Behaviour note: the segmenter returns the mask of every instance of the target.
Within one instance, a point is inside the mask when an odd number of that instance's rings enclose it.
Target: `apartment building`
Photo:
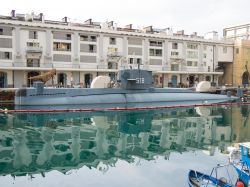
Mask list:
[[[249,74],[250,66],[250,24],[243,24],[245,25],[241,25],[230,27],[223,29],[223,34],[225,39],[230,40],[234,42],[234,63],[230,65],[227,72],[225,72],[227,79],[231,81],[233,85],[242,85],[246,86],[249,85],[250,81],[250,72]]]
[[[55,84],[66,87],[77,85],[84,87],[88,87],[93,79],[99,75],[108,75],[112,78],[116,77],[119,69],[130,68],[137,68],[140,63],[140,68],[153,71],[156,86],[161,87],[174,86],[172,87],[182,86],[187,87],[192,86],[200,81],[206,80],[218,84],[223,84],[223,70],[220,65],[222,63],[233,64],[233,42],[229,41],[219,40],[217,34],[213,32],[203,37],[199,36],[195,32],[191,35],[185,35],[184,30],[174,33],[169,29],[156,29],[151,26],[143,29],[133,29],[131,24],[121,28],[117,27],[114,22],[108,22],[104,23],[94,22],[90,19],[82,23],[73,23],[66,17],[61,21],[57,21],[45,20],[42,12],[38,15],[33,14],[18,14],[13,10],[10,16],[0,16],[0,88],[29,86],[33,83],[28,78],[55,68],[57,72],[56,76],[54,80]],[[53,83],[51,81],[46,84],[49,86]]]

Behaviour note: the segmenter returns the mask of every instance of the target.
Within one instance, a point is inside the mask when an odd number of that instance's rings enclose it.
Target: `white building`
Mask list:
[[[68,86],[72,86],[72,84],[79,84],[83,86],[88,86],[94,77],[100,75],[109,75],[114,78],[119,69],[132,67],[136,69],[139,62],[142,69],[152,70],[155,76],[155,85],[159,87],[174,86],[193,86],[197,81],[207,80],[218,84],[223,72],[217,69],[220,62],[233,63],[233,42],[218,40],[217,34],[209,38],[200,37],[195,33],[191,35],[185,35],[183,31],[172,33],[170,29],[166,30],[155,29],[151,26],[140,30],[134,29],[129,25],[123,28],[119,28],[112,22],[102,24],[94,22],[90,19],[82,23],[75,23],[69,22],[67,16],[61,22],[55,21],[45,20],[42,13],[38,15],[33,14],[18,14],[13,10],[10,16],[0,16],[0,88],[7,87],[21,87],[30,85],[29,77],[40,74],[54,68],[58,71],[54,81],[59,85]]]

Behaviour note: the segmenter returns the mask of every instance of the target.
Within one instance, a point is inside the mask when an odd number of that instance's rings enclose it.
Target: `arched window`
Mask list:
[[[91,83],[93,79],[93,78],[92,74],[85,74],[84,78],[85,82],[85,87],[90,87]]]
[[[190,87],[194,86],[195,80],[195,76],[193,75],[189,75],[189,85]]]
[[[173,87],[177,87],[177,75],[172,75],[171,82]]]
[[[244,85],[248,85],[249,83],[249,73],[250,72],[246,71],[242,74],[242,84]]]
[[[67,74],[63,73],[59,73],[57,79],[57,83],[59,87],[67,87]]]
[[[211,81],[211,77],[210,76],[206,76],[205,80],[207,81]]]

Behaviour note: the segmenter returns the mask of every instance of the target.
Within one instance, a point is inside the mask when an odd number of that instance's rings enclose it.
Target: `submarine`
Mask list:
[[[45,87],[45,83],[41,81],[34,82],[33,87],[21,88],[16,91],[15,96],[15,105],[17,109],[38,109],[42,107],[57,109],[82,108],[86,107],[88,108],[101,107],[99,108],[118,107],[125,108],[132,107],[130,108],[171,106],[209,104],[235,101],[238,97],[231,96],[231,94],[224,95],[194,92],[190,89],[180,88],[156,88],[153,86],[154,82],[153,80],[152,71],[144,70],[139,68],[137,69],[126,69],[118,71],[118,77],[112,86],[100,87],[97,86],[92,88],[53,88]],[[98,79],[102,80],[103,78]]]

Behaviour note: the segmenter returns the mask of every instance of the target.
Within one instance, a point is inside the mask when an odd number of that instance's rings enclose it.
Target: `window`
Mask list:
[[[112,45],[116,45],[116,38],[110,38],[109,42],[111,46]]]
[[[29,31],[29,39],[38,39],[38,36],[37,31]]]
[[[27,59],[27,67],[40,67],[40,59]]]
[[[129,64],[133,64],[133,58],[129,58]]]
[[[171,64],[171,71],[179,71],[179,65],[177,64]]]
[[[155,52],[156,56],[162,56],[162,50],[160,49],[156,49]]]
[[[66,38],[67,40],[71,40],[71,34],[66,34]]]
[[[0,35],[3,35],[3,30],[4,29],[0,28]]]
[[[236,54],[239,54],[239,48],[236,48]]]
[[[211,77],[210,76],[206,76],[205,80],[207,81],[211,81]]]
[[[137,64],[141,64],[141,59],[139,58],[137,58]]]
[[[95,46],[93,45],[89,45],[89,52],[93,53],[94,51],[95,53]]]
[[[80,41],[88,41],[88,36],[84,35],[80,35]]]
[[[198,49],[198,44],[189,44],[191,43],[187,44],[187,48],[190,49]]]
[[[90,38],[92,42],[96,42],[96,36],[90,36]]]
[[[171,52],[171,56],[178,56],[179,53],[177,52]]]
[[[172,49],[178,49],[178,43],[172,43]]]
[[[4,52],[4,59],[10,59],[10,52]]]
[[[227,53],[227,47],[223,47],[223,53]]]
[[[187,66],[192,66],[192,61],[187,61]]]
[[[0,59],[10,60],[12,58],[11,53],[12,52],[0,52]]]
[[[53,39],[62,40],[71,40],[71,34],[69,34],[61,32],[53,32]]]
[[[162,49],[150,49],[150,56],[162,56]]]
[[[156,46],[161,47],[162,46],[162,42],[160,41],[150,41],[150,46]]]
[[[39,47],[39,43],[37,42],[27,42],[27,47]]]
[[[211,69],[209,65],[208,67],[208,71],[209,73]]]
[[[187,61],[187,66],[190,66],[197,67],[198,63],[197,61]]]
[[[205,52],[203,55],[203,58],[206,58],[207,56],[207,54]]]
[[[162,85],[163,81],[163,77],[160,77],[160,82]]]
[[[57,51],[71,51],[71,44],[69,43],[58,42],[54,42],[53,47],[54,50]]]
[[[196,51],[187,51],[187,58],[197,59],[198,57],[198,52]]]

